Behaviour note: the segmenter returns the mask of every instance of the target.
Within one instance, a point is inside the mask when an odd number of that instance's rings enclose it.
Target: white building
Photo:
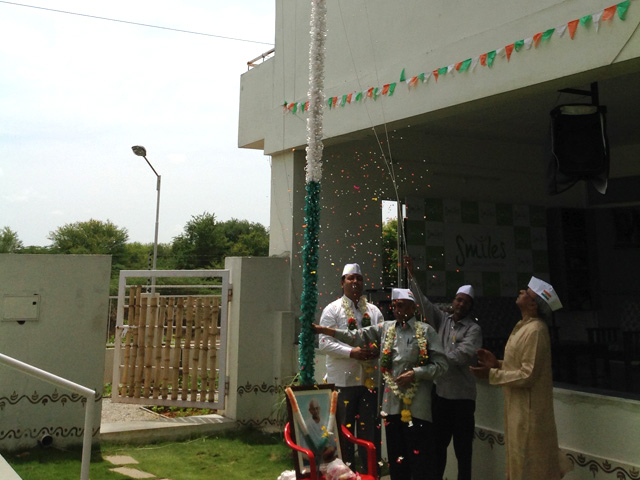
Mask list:
[[[442,2],[432,1],[328,0],[326,50],[324,131],[325,143],[321,199],[319,307],[323,306],[339,295],[339,275],[345,263],[357,261],[365,273],[366,287],[383,299],[381,250],[382,200],[397,200],[406,206],[406,247],[419,266],[423,289],[431,298],[451,299],[454,286],[471,281],[481,297],[477,312],[487,337],[504,338],[517,319],[512,297],[532,274],[552,280],[566,307],[556,318],[557,341],[577,349],[564,348],[558,378],[571,382],[572,366],[586,360],[578,346],[587,342],[587,327],[615,327],[622,348],[622,331],[640,330],[640,285],[636,273],[640,264],[640,115],[640,5],[635,1],[615,5],[603,0],[576,1]],[[299,311],[304,220],[306,120],[310,2],[277,0],[275,55],[246,72],[241,79],[239,147],[263,150],[272,160],[270,254],[290,259],[288,320],[293,322]],[[577,467],[569,478],[637,478],[640,467],[640,403],[633,400],[556,388],[556,408],[560,445],[570,453]],[[611,169],[606,194],[599,193],[584,179],[561,194],[548,195],[547,169],[551,159],[550,111],[559,105],[576,103],[605,105]],[[504,469],[500,391],[480,386],[475,464],[477,478],[500,478]],[[603,137],[597,130],[575,143],[567,139],[569,163],[587,169],[583,144]],[[283,370],[266,376],[282,378]]]

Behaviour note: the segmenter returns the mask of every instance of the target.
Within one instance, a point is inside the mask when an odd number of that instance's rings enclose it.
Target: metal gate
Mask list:
[[[224,408],[226,369],[227,309],[230,298],[229,271],[225,270],[124,270],[120,272],[112,390],[112,402],[181,407],[220,409]],[[151,277],[159,278],[193,277],[208,280],[197,285],[154,285],[151,293],[142,293],[146,286],[126,284],[129,277]],[[175,294],[176,290],[181,288],[199,291],[191,294]],[[174,294],[161,295],[155,292],[171,289]]]

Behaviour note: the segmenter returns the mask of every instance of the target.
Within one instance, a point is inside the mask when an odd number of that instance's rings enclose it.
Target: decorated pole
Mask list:
[[[299,339],[299,354],[300,378],[303,385],[315,384],[314,375],[315,337],[310,325],[314,321],[317,304],[317,272],[319,248],[320,184],[322,173],[323,132],[322,123],[324,96],[324,72],[326,21],[326,7],[325,0],[312,0],[309,63],[309,114],[307,121],[306,178],[305,215],[303,257],[303,289],[301,299],[301,331]]]

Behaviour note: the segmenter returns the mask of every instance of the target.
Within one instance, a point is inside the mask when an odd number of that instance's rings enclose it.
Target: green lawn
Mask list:
[[[102,458],[106,456],[115,455],[127,455],[136,459],[140,464],[130,466],[155,475],[157,479],[186,480],[245,480],[249,478],[259,480],[276,480],[282,471],[293,469],[291,453],[280,434],[268,435],[252,430],[242,430],[189,441],[139,445],[103,444],[93,452],[90,473],[91,480],[125,480],[129,478],[109,470],[116,467]],[[71,480],[80,478],[81,464],[81,450],[69,451],[37,448],[32,451],[3,455],[6,460],[24,480]]]

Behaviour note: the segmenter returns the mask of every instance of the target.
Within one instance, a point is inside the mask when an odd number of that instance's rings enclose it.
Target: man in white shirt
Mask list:
[[[346,426],[358,437],[373,442],[379,455],[380,447],[380,430],[378,422],[377,388],[378,380],[377,358],[379,354],[379,345],[369,345],[361,347],[352,347],[328,335],[319,335],[319,350],[326,354],[327,382],[335,385],[339,392],[337,414],[339,422]],[[320,321],[321,326],[339,329],[357,329],[380,323],[384,320],[382,313],[375,305],[370,304],[362,294],[364,285],[362,273],[359,265],[355,263],[345,265],[341,279],[342,297],[331,303],[323,310]],[[342,445],[342,456],[345,463],[353,465],[354,457],[353,444]],[[366,448],[359,447],[359,456],[362,465],[361,470],[366,473]]]

